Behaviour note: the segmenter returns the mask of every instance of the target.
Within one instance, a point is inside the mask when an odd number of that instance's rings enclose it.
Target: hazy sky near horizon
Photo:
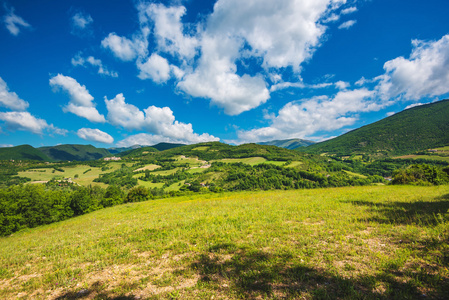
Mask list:
[[[102,0],[89,1],[81,0],[48,1],[0,0],[0,146],[75,144],[92,144],[98,147],[130,146],[135,144],[152,145],[160,142],[191,143],[218,141],[235,144],[279,139],[298,138],[321,141],[384,118],[410,107],[447,98],[449,93],[449,2],[445,0],[246,0],[184,0],[162,1]]]

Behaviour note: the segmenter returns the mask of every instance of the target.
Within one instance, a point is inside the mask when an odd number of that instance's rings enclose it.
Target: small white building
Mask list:
[[[114,161],[118,161],[121,160],[121,157],[117,157],[113,156],[114,157],[108,157],[104,158],[104,161],[112,161],[110,160]]]

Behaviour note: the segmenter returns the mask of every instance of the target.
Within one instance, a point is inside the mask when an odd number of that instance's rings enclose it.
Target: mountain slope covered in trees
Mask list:
[[[0,160],[28,160],[47,161],[51,160],[47,155],[35,148],[29,145],[19,145],[21,146],[10,147],[6,147],[0,148]]]
[[[398,113],[374,123],[362,127],[330,140],[315,144],[303,149],[299,147],[299,150],[313,153],[325,153],[341,155],[362,154],[375,154],[396,155],[413,153],[422,150],[449,145],[449,100],[443,100],[437,102],[411,108]]]
[[[283,148],[290,149],[295,149],[301,147],[306,147],[315,144],[315,142],[307,140],[299,139],[289,139],[285,140],[275,140],[264,142],[260,142],[257,144],[262,145],[271,145]]]
[[[94,160],[102,158],[111,154],[108,150],[101,148],[97,148],[91,145],[81,145],[67,144],[65,145],[60,145],[49,147],[45,147],[37,148],[40,150],[53,160],[56,161],[83,161]]]

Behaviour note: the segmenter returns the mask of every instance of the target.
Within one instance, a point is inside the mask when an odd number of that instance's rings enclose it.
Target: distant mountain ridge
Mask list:
[[[147,152],[161,151],[186,145],[182,144],[168,143],[160,143],[151,147],[146,146],[136,145],[130,147],[114,148],[107,149],[103,148],[97,148],[92,145],[68,144],[53,146],[48,146],[36,148],[30,145],[23,145],[12,147],[8,147],[0,148],[0,160],[24,160],[49,161],[83,161],[96,160],[113,155],[125,155],[139,149],[140,153]]]
[[[325,153],[341,155],[362,154],[371,154],[400,155],[413,153],[417,151],[449,145],[449,100],[445,99],[440,101],[411,108],[400,112],[381,120],[354,130],[332,139],[312,145],[299,150],[312,153]]]
[[[51,160],[56,161],[83,161],[94,160],[102,158],[111,154],[109,151],[103,148],[97,148],[91,145],[66,144],[62,145],[36,148],[41,151],[48,156]]]
[[[41,151],[35,148],[30,145],[18,145],[20,146],[8,147],[0,148],[0,160],[27,160],[48,161],[52,160],[48,156]]]
[[[314,144],[317,143],[309,140],[305,140],[296,138],[294,139],[279,140],[275,140],[264,142],[260,142],[256,144],[263,145],[271,145],[275,146],[292,150],[301,147],[306,147]]]

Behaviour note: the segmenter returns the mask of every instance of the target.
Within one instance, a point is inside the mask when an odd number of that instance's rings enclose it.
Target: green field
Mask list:
[[[424,187],[408,186],[373,186],[324,189],[214,194],[196,195],[116,206],[64,221],[16,233],[8,237],[0,238],[0,299],[232,299],[421,299],[446,298],[449,293],[449,186]]]
[[[164,183],[153,183],[149,181],[146,181],[138,180],[138,184],[139,186],[143,186],[147,188],[162,188],[164,185]]]
[[[428,155],[427,155],[407,155],[398,157],[396,158],[400,159],[420,159],[433,160],[437,160],[442,161],[449,162],[449,156]]]
[[[106,185],[102,183],[93,182],[93,180],[101,174],[108,173],[118,169],[121,167],[122,163],[118,162],[111,162],[107,164],[110,169],[103,171],[97,167],[91,167],[87,165],[77,165],[73,167],[61,167],[65,171],[63,172],[58,171],[51,168],[32,169],[17,173],[22,177],[27,177],[31,179],[31,182],[49,181],[55,177],[71,178],[75,182],[79,184],[84,186],[91,185],[96,185],[100,186],[105,187]],[[75,178],[75,175],[78,175],[78,178]]]
[[[351,176],[356,177],[363,178],[367,178],[367,176],[360,174],[345,170],[343,170],[344,172]]]
[[[274,164],[280,166],[282,166],[286,163],[283,161],[269,161],[266,159],[262,157],[251,157],[247,158],[225,159],[217,160],[218,162],[229,163],[238,163],[240,162],[246,164],[252,165],[252,166],[263,163],[267,163]],[[295,163],[297,162],[292,162]]]
[[[193,147],[192,151],[206,151],[211,147],[207,146],[202,146],[194,148]]]

